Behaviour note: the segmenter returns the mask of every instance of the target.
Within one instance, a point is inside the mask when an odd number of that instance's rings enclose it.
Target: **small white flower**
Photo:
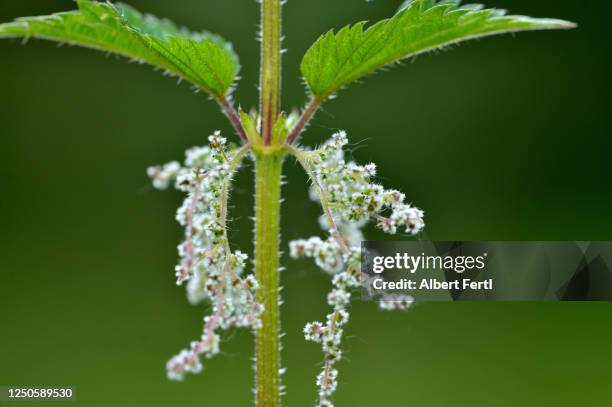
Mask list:
[[[405,199],[405,195],[399,191],[395,190],[386,190],[384,194],[384,199],[386,204],[393,205],[403,203]]]
[[[152,179],[152,183],[155,188],[161,190],[165,190],[177,176],[181,168],[179,162],[173,161],[161,166],[152,166],[147,169],[147,175]]]
[[[298,258],[303,257],[306,249],[306,241],[302,240],[294,240],[296,241],[291,241],[289,244],[290,249],[289,252],[290,257],[297,259]]]
[[[342,326],[344,325],[348,322],[349,318],[349,313],[344,309],[340,309],[336,312],[328,315],[327,318],[327,324],[329,325],[333,323],[337,326]]]
[[[320,394],[324,397],[328,397],[335,392],[337,387],[337,383],[338,371],[335,369],[330,369],[320,373],[317,378],[316,383],[319,387]]]
[[[220,132],[221,131],[216,131],[215,133],[208,138],[210,145],[211,148],[215,149],[219,149],[225,146],[227,140],[223,137],[221,137]]]
[[[350,299],[350,293],[349,293],[342,289],[333,289],[328,295],[327,300],[329,305],[335,307],[344,307],[349,303]]]
[[[365,175],[369,177],[374,177],[376,174],[376,165],[373,163],[371,163],[364,166],[365,171]]]
[[[313,322],[305,325],[303,330],[305,338],[308,341],[317,342],[321,342],[322,338],[326,333],[326,328],[319,322]]]

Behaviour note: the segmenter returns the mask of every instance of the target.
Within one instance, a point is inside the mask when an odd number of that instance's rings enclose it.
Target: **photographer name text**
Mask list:
[[[493,279],[479,280],[468,278],[459,278],[451,281],[429,277],[413,278],[403,278],[392,281],[386,281],[381,274],[389,271],[409,273],[413,275],[418,272],[431,270],[444,271],[451,271],[459,275],[467,271],[480,271],[485,269],[486,265],[487,253],[477,256],[432,256],[423,254],[417,255],[411,255],[407,253],[397,253],[393,256],[376,256],[372,258],[371,271],[376,277],[371,279],[372,288],[376,290],[425,290],[429,291],[444,290],[493,290]]]

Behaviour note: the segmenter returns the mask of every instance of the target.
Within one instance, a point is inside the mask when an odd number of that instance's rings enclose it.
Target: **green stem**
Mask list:
[[[281,190],[281,180],[283,152],[278,146],[270,147],[274,125],[280,113],[281,91],[281,0],[261,0],[261,22],[262,30],[260,88],[260,112],[262,145],[254,145],[255,163],[256,200],[255,215],[256,219],[255,260],[255,273],[260,286],[257,295],[258,303],[263,304],[262,325],[256,335],[256,391],[257,407],[280,407],[280,340],[279,249]]]
[[[260,104],[261,132],[263,141],[265,145],[270,145],[272,138],[272,130],[280,112],[281,94],[281,0],[261,0],[261,17],[262,35],[261,58],[260,83]]]
[[[281,178],[283,154],[279,149],[269,149],[265,147],[255,152],[256,164],[255,176],[256,180],[256,206],[255,210],[256,222],[255,262],[256,277],[260,285],[257,301],[265,306],[262,316],[262,327],[257,331],[256,342],[256,389],[257,407],[278,407],[280,403],[280,316],[279,305],[280,301],[279,290],[279,236],[281,189]]]

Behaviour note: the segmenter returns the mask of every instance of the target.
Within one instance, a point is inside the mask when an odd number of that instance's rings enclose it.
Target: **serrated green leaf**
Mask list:
[[[221,97],[229,92],[239,72],[239,64],[238,59],[231,46],[219,36],[206,32],[193,33],[186,29],[178,27],[170,21],[142,14],[128,5],[96,2],[88,0],[77,0],[78,10],[59,13],[47,16],[21,18],[12,23],[0,24],[0,37],[33,37],[92,48],[117,54],[156,66],[192,83],[199,88],[208,92],[215,97]]]
[[[479,5],[461,5],[459,0],[409,0],[403,5],[395,16],[372,25],[366,28],[366,23],[362,22],[342,28],[338,32],[330,31],[319,38],[306,53],[301,64],[301,71],[313,95],[320,100],[327,98],[343,87],[385,66],[419,54],[462,41],[490,35],[531,30],[554,29],[567,29],[575,27],[574,23],[552,19],[537,19],[529,17],[506,15],[504,10],[486,9]]]

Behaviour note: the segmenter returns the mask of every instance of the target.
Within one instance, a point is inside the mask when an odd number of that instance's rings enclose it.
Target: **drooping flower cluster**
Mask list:
[[[187,281],[187,297],[193,305],[207,299],[212,305],[212,314],[205,317],[202,337],[169,361],[167,365],[168,378],[180,381],[186,372],[197,373],[202,370],[200,354],[210,358],[219,352],[219,341],[218,330],[233,327],[249,327],[256,330],[261,326],[260,318],[263,308],[256,300],[257,281],[253,275],[243,276],[247,256],[239,251],[231,252],[226,231],[227,204],[231,177],[242,156],[240,151],[229,151],[226,147],[226,140],[217,132],[209,137],[209,146],[191,148],[187,151],[184,166],[174,162],[147,169],[156,189],[166,189],[173,183],[178,190],[185,192],[187,196],[177,212],[177,221],[185,228],[185,238],[178,247],[179,261],[175,269],[178,286]]]
[[[325,323],[317,322],[308,323],[304,328],[305,339],[320,344],[324,355],[324,367],[316,379],[319,395],[319,407],[332,407],[330,399],[337,387],[338,372],[335,366],[342,356],[341,344],[343,336],[343,328],[349,320],[349,313],[347,308],[349,304],[352,290],[360,286],[360,254],[358,250],[352,250],[343,256],[344,269],[335,274],[332,279],[333,289],[328,293],[327,301],[333,310],[327,315]]]
[[[344,148],[348,142],[345,132],[338,132],[318,150],[297,153],[299,159],[312,179],[311,198],[322,205],[324,213],[320,219],[320,225],[330,233],[326,239],[315,237],[290,242],[290,254],[292,258],[312,257],[319,268],[332,275],[333,287],[326,299],[333,310],[327,315],[326,323],[316,322],[308,323],[304,329],[305,339],[321,344],[324,355],[324,366],[316,381],[319,391],[319,407],[334,407],[330,399],[337,387],[338,372],[334,365],[341,359],[341,344],[344,326],[349,320],[348,308],[352,290],[362,285],[360,244],[363,237],[360,229],[372,220],[386,233],[394,234],[403,229],[410,235],[417,235],[424,228],[423,211],[406,203],[404,194],[396,190],[387,190],[372,180],[376,175],[376,167],[373,163],[362,166],[344,159]],[[378,304],[382,310],[407,309],[413,301],[409,296],[383,297]]]
[[[377,226],[387,233],[394,234],[404,228],[409,235],[416,235],[424,228],[423,211],[404,202],[406,196],[397,190],[387,189],[372,181],[376,174],[376,165],[372,163],[362,166],[355,163],[344,161],[344,148],[348,143],[346,133],[340,132],[333,135],[331,139],[318,150],[308,153],[308,157],[316,177],[327,194],[327,198],[330,208],[336,219],[343,223],[347,222],[361,226],[370,219],[377,220]],[[312,194],[317,199],[316,189],[313,185]],[[390,213],[387,217],[384,213]]]

